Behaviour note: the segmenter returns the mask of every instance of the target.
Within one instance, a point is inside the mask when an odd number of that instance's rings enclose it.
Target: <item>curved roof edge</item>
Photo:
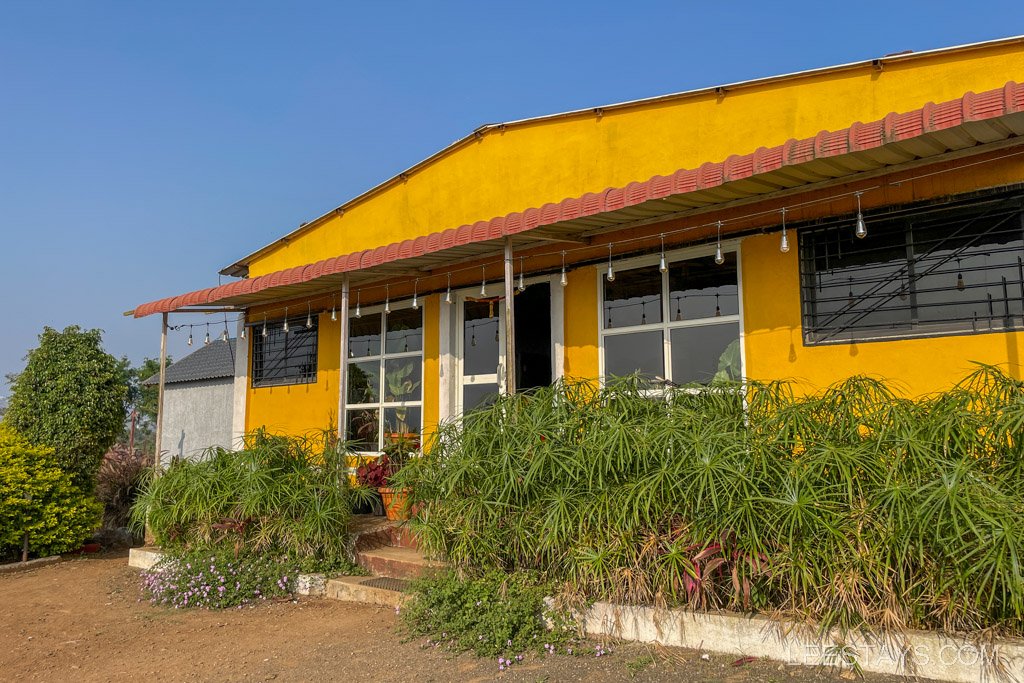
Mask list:
[[[902,52],[881,57],[719,85],[705,87],[605,105],[585,108],[498,123],[483,124],[464,137],[460,138],[433,154],[327,212],[303,223],[297,228],[219,271],[222,275],[236,277],[247,277],[249,261],[311,229],[328,219],[363,201],[396,183],[404,181],[411,173],[442,158],[465,145],[478,139],[489,132],[504,127],[531,124],[538,122],[582,115],[599,111],[607,111],[715,93],[810,77],[817,75],[867,67],[878,68],[888,64],[924,58],[934,55],[983,49],[1024,42],[1024,34],[1005,38],[920,51]]]

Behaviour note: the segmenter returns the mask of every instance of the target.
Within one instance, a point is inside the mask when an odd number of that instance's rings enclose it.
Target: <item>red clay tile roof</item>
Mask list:
[[[813,137],[799,140],[791,139],[773,148],[760,148],[751,154],[731,156],[723,162],[702,164],[699,168],[679,170],[669,176],[656,176],[644,182],[637,182],[526,210],[396,243],[327,259],[216,287],[208,288],[139,305],[133,313],[136,318],[186,307],[215,304],[220,301],[273,288],[308,282],[320,277],[355,271],[464,245],[522,233],[538,227],[617,210],[649,201],[717,187],[727,183],[818,160],[872,149],[970,123],[1024,112],[1024,86],[1011,81],[1003,87],[978,94],[968,92],[963,97],[939,104],[929,103],[918,109],[904,113],[891,113],[880,120],[868,123],[855,123],[848,128],[833,132],[823,131]]]

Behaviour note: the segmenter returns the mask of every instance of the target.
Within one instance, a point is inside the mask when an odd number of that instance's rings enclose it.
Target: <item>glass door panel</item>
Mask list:
[[[487,301],[465,299],[462,304],[461,408],[463,412],[491,402],[501,389],[502,362],[504,357],[504,330],[500,301],[496,299]]]

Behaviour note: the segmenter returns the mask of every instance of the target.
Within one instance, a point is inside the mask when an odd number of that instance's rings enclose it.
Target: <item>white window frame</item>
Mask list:
[[[420,350],[414,351],[391,353],[386,353],[386,318],[383,304],[362,308],[360,318],[376,315],[381,318],[381,347],[380,354],[354,357],[348,356],[348,344],[346,345],[343,371],[347,374],[346,388],[350,386],[351,377],[347,375],[350,364],[374,361],[378,361],[379,375],[381,385],[378,390],[379,400],[373,403],[350,403],[346,401],[343,431],[348,437],[348,413],[355,410],[378,410],[378,421],[377,450],[355,451],[362,455],[379,455],[383,452],[384,442],[384,410],[391,408],[420,408],[420,425],[418,434],[422,436],[423,426],[423,401],[425,374],[424,351],[426,330],[424,308],[421,304],[418,308],[421,318],[421,332],[423,339]],[[387,360],[418,357],[420,358],[420,374],[419,399],[412,401],[384,401],[383,384],[385,380],[385,369]],[[391,313],[412,308],[410,300],[389,303]],[[354,318],[352,310],[348,314]]]
[[[597,320],[599,341],[598,347],[600,382],[604,387],[607,379],[605,365],[605,337],[641,332],[661,331],[663,347],[663,378],[671,381],[672,360],[671,333],[673,329],[691,327],[707,327],[719,324],[738,323],[740,351],[740,382],[746,382],[746,364],[743,298],[742,253],[740,240],[722,240],[721,245],[723,253],[736,253],[738,313],[729,315],[673,321],[670,308],[669,272],[661,273],[662,290],[661,294],[662,322],[605,329],[604,286],[608,265],[606,261],[595,265],[598,290],[597,302],[598,312]],[[716,245],[710,244],[664,252],[666,260],[670,268],[673,263],[714,255]],[[612,264],[616,273],[645,267],[656,266],[660,263],[660,251],[651,254],[618,260],[612,259]]]

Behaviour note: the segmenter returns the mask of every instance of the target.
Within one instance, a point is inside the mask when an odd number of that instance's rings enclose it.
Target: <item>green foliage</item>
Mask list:
[[[786,383],[669,391],[663,398],[652,398],[635,379],[602,389],[571,383],[509,397],[442,428],[431,451],[402,470],[395,485],[413,486],[414,527],[425,550],[461,568],[544,571],[577,595],[620,601],[783,612],[826,626],[884,628],[924,627],[966,632],[990,628],[1021,634],[1024,615],[1024,451],[1024,384],[990,367],[981,367],[951,391],[915,401],[899,398],[884,382],[855,376],[811,397],[801,397]]]
[[[440,645],[456,651],[471,651],[479,656],[509,657],[531,651],[546,652],[556,645],[572,641],[572,632],[563,626],[548,632],[543,619],[548,615],[543,600],[552,588],[535,573],[523,572],[508,574],[498,571],[489,571],[472,578],[461,577],[447,570],[418,579],[413,585],[413,598],[400,609],[403,624],[411,635],[428,637]]]
[[[237,555],[229,549],[199,549],[191,551],[168,555],[142,575],[143,594],[153,604],[177,608],[226,608],[248,605],[272,598],[291,596],[300,569],[286,558],[252,554]]]
[[[6,426],[0,425],[0,557],[12,556],[21,551],[24,534],[28,531],[30,552],[38,556],[45,556],[77,549],[99,524],[102,506],[73,485],[69,476],[61,470],[51,449],[32,445]]]
[[[155,385],[143,385],[145,381],[158,373],[160,368],[158,359],[146,357],[138,366],[129,369],[129,404],[137,413],[137,418],[135,440],[135,446],[144,453],[151,454],[155,452],[155,427],[157,414],[159,387]],[[127,443],[130,425],[126,423],[125,432],[122,436],[123,441]],[[166,365],[170,365],[173,361],[169,355],[166,360]]]
[[[83,491],[92,491],[95,475],[104,454],[122,432],[128,395],[128,371],[124,364],[103,350],[100,330],[84,331],[72,325],[62,332],[46,327],[39,338],[39,346],[28,353],[25,370],[10,378],[12,390],[9,405],[4,417],[4,422],[33,443],[53,448],[61,467]]]
[[[132,510],[133,522],[140,530],[147,520],[158,544],[172,549],[226,546],[249,552],[274,552],[333,561],[348,557],[348,526],[353,499],[363,493],[349,485],[345,452],[322,437],[305,439],[269,435],[262,431],[247,435],[243,451],[211,449],[202,460],[173,463],[165,473],[146,482]]]

